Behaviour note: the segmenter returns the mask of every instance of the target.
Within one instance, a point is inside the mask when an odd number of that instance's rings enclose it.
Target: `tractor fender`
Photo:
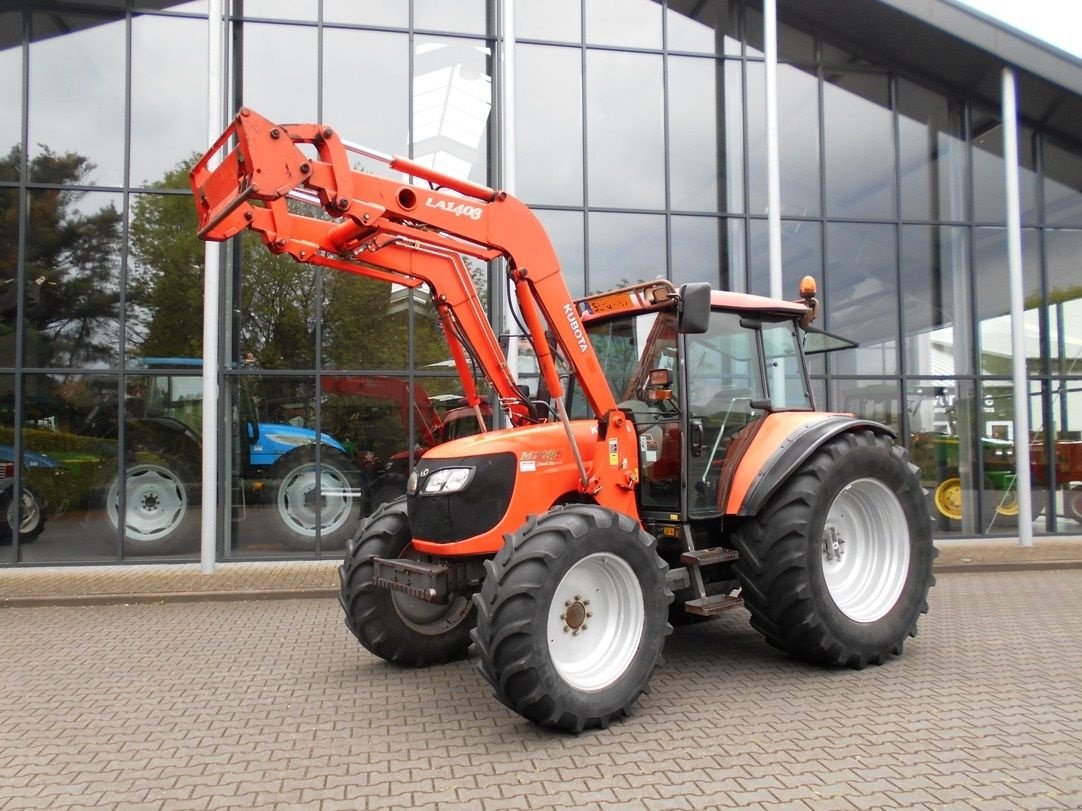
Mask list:
[[[837,414],[817,412],[777,412],[767,416],[747,447],[734,473],[726,498],[726,514],[745,516],[758,514],[772,494],[823,444],[839,434],[859,429],[866,429],[895,438],[896,434],[891,428],[878,422],[857,418],[850,414]]]

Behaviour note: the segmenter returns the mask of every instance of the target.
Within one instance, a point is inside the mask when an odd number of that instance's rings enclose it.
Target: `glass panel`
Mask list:
[[[823,114],[827,212],[829,216],[890,219],[895,216],[895,188],[892,114],[890,108],[888,80],[883,74],[831,71],[824,82]]]
[[[711,315],[709,330],[704,334],[686,336],[686,362],[689,388],[688,405],[690,417],[701,431],[701,453],[692,449],[688,457],[689,481],[693,483],[689,495],[690,509],[693,515],[706,515],[717,511],[719,499],[724,499],[724,492],[719,493],[719,482],[726,454],[743,429],[763,416],[763,412],[750,406],[752,402],[763,398],[762,370],[754,331],[741,325],[739,314],[715,311]]]
[[[25,375],[23,382],[23,421],[21,429],[24,514],[20,518],[22,541],[34,540],[21,548],[21,560],[32,563],[116,560],[119,550],[115,503],[111,518],[106,508],[109,491],[117,493],[119,421],[119,378],[115,375],[94,376],[60,373]],[[13,440],[10,431],[0,440],[11,454]],[[13,405],[12,391],[4,395],[5,411]],[[128,430],[130,444],[138,434],[138,427]]]
[[[894,374],[898,372],[897,354],[898,334],[898,291],[896,273],[896,231],[894,226],[839,223],[827,223],[826,279],[822,295],[827,329],[859,343],[859,348],[837,353],[830,359],[835,372],[842,374]]]
[[[978,223],[1005,224],[1006,218],[1005,173],[1003,159],[1003,136],[1002,123],[996,114],[974,108],[971,121],[974,198],[974,218]],[[1018,134],[1020,176],[1021,214],[1023,223],[1037,223],[1040,209],[1037,194],[1038,178],[1034,168],[1035,163],[1036,139],[1032,131],[1025,127],[1019,127]]]
[[[178,2],[174,0],[134,0],[133,6],[136,10],[143,9],[153,11],[163,10],[172,12],[207,13],[207,0],[190,0],[186,2]],[[123,2],[117,4],[122,6]]]
[[[18,234],[21,215],[19,202],[22,197],[17,190],[0,188],[0,366],[14,366],[16,358],[16,332],[19,320],[18,303],[18,253],[19,245]],[[13,153],[0,162],[0,168],[8,164],[8,159],[21,160]]]
[[[618,52],[592,51],[587,54],[587,119],[589,204],[595,206],[611,206],[625,208],[663,208],[665,203],[664,152],[662,81],[662,60],[660,56]]]
[[[728,259],[723,226],[729,222],[710,217],[673,216],[671,220],[671,280],[678,285],[687,282],[708,282],[715,288],[723,288],[721,267]]]
[[[976,300],[979,323],[980,368],[983,373],[1010,376],[1012,367],[1012,346],[1006,230],[999,228],[975,228],[974,233],[974,259]],[[1022,229],[1023,293],[1027,302],[1040,301],[1040,262],[1038,233],[1032,229]],[[1024,312],[1026,354],[1035,370],[1039,368],[1040,349],[1038,309],[1034,306]]]
[[[906,368],[909,373],[927,375],[951,375],[972,373],[971,319],[970,314],[972,297],[968,269],[968,227],[903,226],[901,230],[901,277],[903,332],[906,338]]]
[[[530,203],[581,205],[583,200],[582,66],[580,49],[521,45],[516,48],[516,159],[517,195]]]
[[[406,154],[409,149],[409,40],[406,34],[337,29],[324,29],[322,119],[335,128],[342,138],[391,154]],[[392,173],[385,165],[351,155],[351,166],[386,175]],[[357,105],[357,76],[379,76],[379,81],[366,83],[364,90],[365,104]]]
[[[418,314],[416,339],[420,355],[417,362],[431,363],[448,358],[442,333],[430,323],[433,319],[427,296],[418,289],[410,289],[335,271],[325,271],[323,275],[323,316],[322,333],[323,367],[331,369],[403,369],[409,364],[409,327],[411,302],[420,303],[413,311]]]
[[[243,0],[242,4],[238,4],[240,12],[247,17],[257,17],[296,20],[316,21],[318,12],[318,0]]]
[[[815,63],[814,40],[812,36],[782,23],[777,25],[778,57],[780,61],[791,62]],[[762,11],[750,8],[746,12],[746,34],[748,46],[747,52],[748,56],[762,57],[764,53],[764,24]]]
[[[804,370],[800,360],[799,343],[801,339],[794,321],[784,321],[777,323],[763,323],[762,338],[770,399],[774,407],[780,409],[792,408],[803,409],[810,408],[811,396],[805,385]]]
[[[245,231],[238,243],[241,250],[231,267],[238,296],[234,328],[240,358],[247,358],[259,369],[312,369],[315,364],[315,303],[317,274],[311,266],[299,265],[286,256],[276,256],[270,253],[254,233]]]
[[[0,36],[4,46],[0,51],[0,181],[18,180],[19,164],[8,151],[20,149],[22,125],[22,96],[23,84],[22,71],[23,49],[18,46],[22,38],[22,15],[15,13],[0,13],[0,31],[7,32]]]
[[[482,34],[486,33],[486,0],[414,0],[414,26],[419,29],[426,29],[461,33]]]
[[[247,106],[276,123],[317,121],[318,41],[316,27],[234,22],[234,34],[241,39],[238,56],[242,65],[242,88],[234,102],[234,107]]]
[[[400,0],[365,0],[364,4],[351,0],[323,0],[323,20],[329,23],[344,23],[377,26],[386,26],[407,27],[409,22],[409,4]]]
[[[542,223],[554,248],[562,269],[564,277],[573,296],[581,296],[586,294],[585,277],[585,243],[584,216],[582,212],[538,209],[533,210]]]
[[[120,186],[124,178],[124,150],[125,24],[123,20],[111,21],[102,18],[56,13],[33,15],[30,54],[29,147],[31,158],[56,156],[62,162],[71,155],[83,155],[82,170],[75,176],[65,177],[62,182]]]
[[[515,32],[517,37],[543,39],[571,42],[581,42],[581,0],[547,0],[543,3],[538,3],[534,0],[515,0]]]
[[[960,138],[963,111],[959,105],[936,93],[901,79],[898,83],[898,121],[902,216],[908,219],[959,221],[965,219],[966,162],[964,145]]]
[[[629,284],[665,276],[666,265],[665,244],[665,220],[664,215],[603,213],[596,212],[589,214],[589,293],[602,292]]]
[[[488,124],[492,101],[491,79],[488,74],[489,48],[481,41],[416,37],[412,101],[413,129],[413,157],[420,163],[451,175],[484,184],[488,182]]]
[[[815,75],[796,67],[778,65],[779,149],[782,215],[815,216],[820,212],[818,97],[818,83]],[[750,189],[749,213],[765,214],[767,210],[767,165],[764,66],[758,63],[747,63],[748,145],[748,173]]]
[[[740,46],[738,24],[738,14],[739,4],[723,0],[709,0],[703,3],[696,0],[669,0],[666,11],[666,19],[668,50],[673,51],[684,51],[723,55],[740,55]]]
[[[24,363],[31,367],[85,368],[117,365],[120,340],[119,303],[121,280],[121,196],[116,194],[75,192],[31,191],[25,269],[25,317]],[[48,172],[60,178],[70,177],[79,163],[77,156],[67,155],[50,160],[45,156],[36,157],[34,164],[49,163]]]
[[[1053,374],[1076,376],[1082,376],[1082,286],[1078,274],[1078,262],[1082,252],[1082,230],[1045,230],[1045,252],[1048,280],[1051,370]]]
[[[675,210],[739,212],[743,209],[743,184],[742,87],[739,64],[696,58],[671,57],[668,62],[669,110],[669,150],[670,206]]]
[[[196,215],[189,195],[147,195],[132,195],[129,238],[130,250],[126,332],[128,358],[139,356],[201,358],[203,353],[202,340],[205,244],[196,238]],[[177,170],[164,183],[171,186],[183,180],[183,170]]]
[[[797,298],[800,279],[807,274],[819,281],[823,280],[822,228],[821,223],[783,220],[782,225],[782,298]],[[748,292],[760,295],[770,295],[769,262],[769,246],[768,223],[763,220],[750,220],[749,282]]]
[[[902,434],[902,405],[899,381],[895,379],[885,380],[860,380],[841,378],[836,378],[831,381],[831,409],[852,413],[861,418],[875,421],[891,427],[900,435]]]
[[[973,427],[979,409],[972,380],[947,378],[929,379],[907,382],[905,407],[909,415],[909,449],[911,461],[918,466],[923,487],[928,494],[929,508],[936,534],[941,535],[953,532],[978,533],[982,526],[978,513],[979,485],[978,442]]]
[[[133,185],[156,184],[167,178],[171,187],[188,189],[186,173],[174,171],[179,167],[188,168],[190,157],[201,148],[207,137],[206,104],[207,66],[204,60],[192,60],[192,53],[205,53],[207,26],[206,21],[141,15],[134,17],[132,25],[131,180]]]
[[[42,497],[35,498],[33,491],[27,493],[30,485],[28,466],[25,462],[18,467],[22,478],[23,499],[12,498],[17,486],[14,480],[16,473],[14,439],[15,433],[15,379],[12,374],[0,375],[0,475],[0,516],[7,518],[6,522],[0,521],[0,564],[9,564],[16,561],[16,527],[27,523],[27,517],[35,515],[35,510],[39,516],[44,515]],[[30,539],[27,526],[21,534],[23,542]],[[27,461],[32,457],[24,456]]]
[[[590,0],[585,4],[586,16],[586,36],[588,44],[614,45],[638,48],[649,48],[660,49],[662,45],[662,30],[661,5],[651,0]]]
[[[363,510],[363,460],[341,440],[324,429],[321,435],[317,409],[323,404],[312,376],[282,377],[242,375],[228,381],[228,398],[233,416],[229,426],[231,454],[230,467],[236,474],[232,497],[231,553],[239,556],[275,554],[281,552],[307,556],[340,550],[356,529]]]
[[[1082,225],[1082,155],[1068,151],[1046,141],[1044,147],[1044,222],[1049,225]]]

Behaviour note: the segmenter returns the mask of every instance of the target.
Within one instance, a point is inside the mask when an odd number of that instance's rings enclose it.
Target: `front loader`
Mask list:
[[[382,506],[361,524],[339,569],[345,622],[366,649],[391,662],[420,667],[464,657],[473,645],[481,671],[503,703],[536,724],[574,731],[606,725],[627,713],[649,684],[672,624],[709,618],[743,604],[768,643],[811,662],[859,668],[898,655],[926,608],[934,550],[920,482],[889,427],[848,415],[815,411],[802,349],[817,303],[810,279],[796,303],[713,290],[707,285],[648,282],[574,301],[544,229],[530,210],[510,195],[346,142],[325,125],[278,125],[245,108],[190,174],[203,239],[224,240],[251,228],[271,250],[307,263],[429,290],[471,408],[481,410],[471,366],[481,367],[510,426],[442,444],[425,452],[411,472],[405,497]],[[529,398],[510,371],[461,257],[504,261],[509,289],[538,368],[545,402]],[[403,179],[354,171],[350,154],[383,162]]]

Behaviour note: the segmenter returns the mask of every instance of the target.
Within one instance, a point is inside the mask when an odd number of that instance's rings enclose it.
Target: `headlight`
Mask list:
[[[421,495],[454,493],[463,490],[473,477],[473,467],[448,467],[436,471],[428,475],[421,487]]]

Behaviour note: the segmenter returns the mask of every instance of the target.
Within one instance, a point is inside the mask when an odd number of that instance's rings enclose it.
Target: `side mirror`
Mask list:
[[[680,302],[678,313],[678,332],[685,334],[701,334],[707,331],[709,324],[711,289],[709,283],[689,283],[682,285],[679,292]]]

